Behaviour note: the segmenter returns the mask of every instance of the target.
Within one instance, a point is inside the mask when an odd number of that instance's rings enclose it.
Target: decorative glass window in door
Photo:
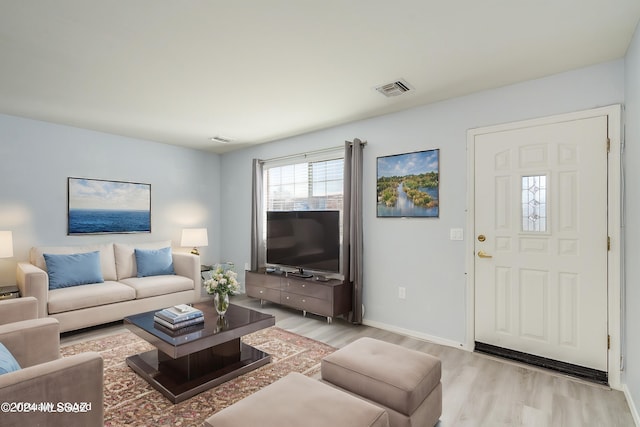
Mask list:
[[[537,175],[533,176],[522,176],[522,197],[521,201],[522,207],[522,230],[526,232],[547,232],[547,179],[546,175]]]

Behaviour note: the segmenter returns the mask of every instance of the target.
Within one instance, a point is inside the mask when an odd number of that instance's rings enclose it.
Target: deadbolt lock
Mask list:
[[[479,240],[477,241],[484,242],[486,239],[485,235],[480,234],[480,236],[479,234],[477,238]]]

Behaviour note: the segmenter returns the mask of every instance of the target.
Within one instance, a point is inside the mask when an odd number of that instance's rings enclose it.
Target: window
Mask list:
[[[340,239],[340,249],[342,253],[342,228],[344,165],[344,148],[298,156],[294,158],[278,159],[264,162],[263,169],[262,245],[260,257],[264,263],[266,257],[267,211],[317,211],[326,210],[339,211]]]
[[[325,160],[309,161],[269,167],[266,163],[264,170],[264,180],[265,186],[264,191],[265,211],[306,210],[337,210],[342,211],[343,205],[343,180],[344,158],[334,158]]]
[[[535,176],[523,176],[521,189],[522,191],[522,230],[526,232],[547,232],[547,177],[544,175],[537,175]]]

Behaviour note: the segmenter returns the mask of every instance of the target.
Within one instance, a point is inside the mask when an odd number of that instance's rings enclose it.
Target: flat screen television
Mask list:
[[[281,266],[298,268],[300,275],[308,275],[304,270],[339,273],[340,269],[340,216],[339,211],[328,211],[267,211],[266,232],[266,258],[267,264]]]

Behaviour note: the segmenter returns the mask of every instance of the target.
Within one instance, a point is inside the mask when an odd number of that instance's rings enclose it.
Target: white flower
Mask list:
[[[204,283],[205,290],[210,294],[218,293],[222,295],[227,294],[236,294],[239,290],[239,284],[237,280],[237,273],[229,268],[224,268],[221,266],[216,266],[216,268],[212,274],[211,279],[205,280]]]

